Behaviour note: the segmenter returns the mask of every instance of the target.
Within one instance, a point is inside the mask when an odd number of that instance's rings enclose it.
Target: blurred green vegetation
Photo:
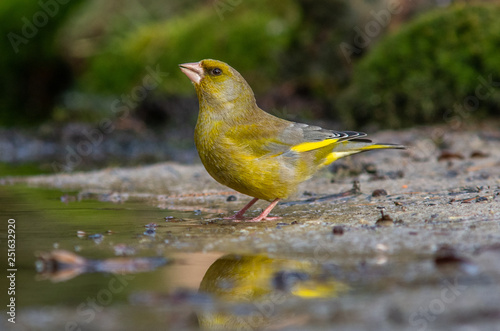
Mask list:
[[[7,38],[9,52],[0,52],[0,71],[3,76],[0,87],[0,126],[40,123],[45,120],[96,122],[100,119],[119,117],[113,111],[117,100],[136,113],[156,111],[152,118],[168,121],[179,116],[191,103],[182,98],[195,98],[193,87],[178,69],[178,64],[212,58],[225,61],[240,71],[254,89],[260,102],[266,110],[284,109],[282,116],[289,112],[341,120],[353,128],[373,122],[392,127],[446,120],[450,110],[468,95],[473,95],[480,74],[486,79],[498,72],[498,57],[492,53],[499,42],[498,6],[451,6],[424,15],[409,23],[405,22],[437,5],[433,0],[400,3],[401,11],[388,17],[387,25],[377,20],[373,14],[390,8],[388,0],[287,0],[283,1],[175,0],[160,2],[153,0],[90,0],[85,2],[75,1],[57,7],[57,12],[25,43],[18,43],[17,50]],[[39,3],[26,0],[3,0],[0,5],[1,32],[7,36],[12,31],[22,36],[25,16],[30,21],[50,3],[57,4],[56,0],[46,0]],[[366,45],[347,56],[341,45],[355,46],[360,31],[375,23],[379,29]],[[476,115],[494,114],[498,93],[481,102],[479,110],[468,113]],[[156,71],[158,86],[147,88],[144,78]]]
[[[38,1],[26,0],[5,0],[0,2],[0,33],[3,37],[4,46],[0,54],[0,72],[2,77],[0,84],[0,125],[33,124],[48,117],[60,94],[71,83],[71,75],[69,65],[64,59],[54,38],[74,8],[83,1],[75,0],[62,5],[54,1],[43,1],[43,7]]]
[[[9,174],[9,176],[25,176],[42,174],[46,173],[50,173],[50,170],[48,168],[44,169],[41,169],[39,164],[37,163],[12,164],[4,162],[0,162],[0,174]]]
[[[499,114],[500,102],[500,57],[498,53],[500,46],[500,7],[495,5],[456,5],[450,8],[435,10],[424,15],[379,42],[374,49],[355,66],[351,85],[338,100],[337,106],[344,111],[339,112],[347,125],[361,125],[375,122],[387,127],[411,126],[420,123],[446,122],[457,125],[472,118]]]
[[[245,10],[233,9],[230,4],[225,5],[230,9],[206,6],[183,15],[165,21],[146,23],[124,35],[114,35],[107,43],[91,60],[87,69],[81,78],[79,88],[87,92],[113,95],[125,92],[129,92],[137,86],[143,85],[143,79],[149,72],[148,68],[156,68],[169,75],[154,93],[192,94],[193,89],[178,68],[179,63],[199,61],[204,58],[214,58],[233,63],[238,69],[246,73],[248,81],[259,82],[255,87],[257,91],[262,91],[270,87],[272,82],[269,78],[278,76],[280,67],[275,65],[288,45],[294,29],[298,22],[298,12],[293,1],[270,2],[256,1]]]

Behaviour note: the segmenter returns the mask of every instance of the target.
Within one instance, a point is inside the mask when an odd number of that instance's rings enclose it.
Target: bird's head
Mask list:
[[[242,76],[237,71],[227,64],[221,61],[209,59],[206,59],[199,62],[180,64],[180,69],[192,82],[196,89],[200,102],[204,101],[211,103],[224,103],[233,102],[237,100],[243,101],[254,100],[253,92],[248,84]]]

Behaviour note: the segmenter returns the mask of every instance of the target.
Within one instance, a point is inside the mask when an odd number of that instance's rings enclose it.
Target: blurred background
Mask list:
[[[465,126],[489,119],[498,118],[500,113],[500,1],[398,0],[286,0],[273,2],[261,0],[72,0],[2,0],[0,4],[0,28],[4,43],[0,56],[0,176],[94,169],[102,167],[147,164],[163,161],[196,162],[197,156],[192,138],[196,121],[198,104],[193,86],[178,68],[178,64],[212,58],[227,62],[241,73],[253,88],[260,107],[282,118],[319,124],[332,129],[366,130],[395,129],[439,123],[448,124],[450,130],[462,130]]]

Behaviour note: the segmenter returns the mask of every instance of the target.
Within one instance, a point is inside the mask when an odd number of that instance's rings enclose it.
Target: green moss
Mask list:
[[[420,17],[395,33],[386,37],[364,58],[355,67],[351,86],[341,95],[337,102],[341,117],[350,125],[362,125],[372,122],[377,122],[389,127],[409,126],[420,123],[463,121],[473,116],[478,117],[498,114],[500,98],[500,57],[498,51],[500,44],[500,7],[492,5],[470,6],[458,5],[451,8],[436,10]],[[488,84],[480,89],[488,96],[477,95],[476,89],[490,80],[490,74],[492,80],[499,83]]]

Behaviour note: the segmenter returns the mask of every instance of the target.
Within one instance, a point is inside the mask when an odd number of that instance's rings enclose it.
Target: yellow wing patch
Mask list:
[[[344,157],[354,154],[369,150],[376,149],[402,148],[404,146],[394,145],[373,144],[367,146],[352,148],[354,149],[349,150],[334,152],[331,153],[327,155],[322,165],[323,166],[329,165],[338,159]],[[350,141],[342,141],[341,144],[345,145],[350,143],[348,142]]]
[[[358,148],[361,151],[376,149],[386,149],[399,148],[399,149],[403,148],[403,146],[393,145],[375,144],[371,144],[373,145],[370,145]]]
[[[361,151],[352,150],[354,151],[335,152],[328,154],[325,160],[322,165],[323,166],[329,165],[338,159],[346,156],[360,152]]]
[[[336,143],[339,139],[325,139],[325,140],[314,142],[305,142],[294,146],[290,148],[291,151],[300,152],[305,152],[317,149]]]

